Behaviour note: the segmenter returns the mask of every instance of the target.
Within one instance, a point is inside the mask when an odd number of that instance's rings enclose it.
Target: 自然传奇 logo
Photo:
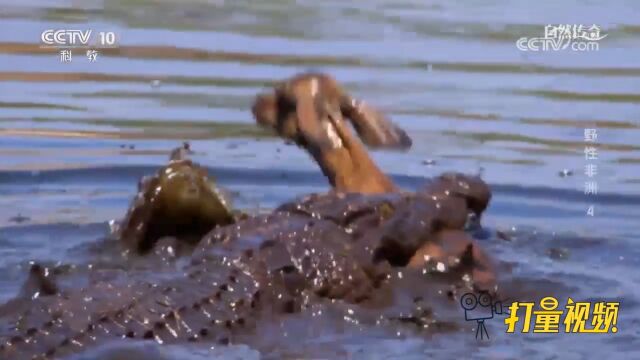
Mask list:
[[[560,24],[558,25],[546,25],[544,29],[544,37],[522,37],[516,41],[516,46],[519,50],[524,52],[557,51],[568,49],[580,52],[599,51],[599,41],[605,38],[608,34],[601,35],[601,28],[594,24],[590,26],[580,25]]]

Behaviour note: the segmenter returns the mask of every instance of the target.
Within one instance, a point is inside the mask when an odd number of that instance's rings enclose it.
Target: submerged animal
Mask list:
[[[133,339],[154,341],[158,343],[197,342],[259,344],[258,339],[267,336],[259,325],[279,316],[302,316],[321,306],[343,309],[347,318],[367,326],[401,324],[425,331],[437,331],[453,327],[447,314],[455,310],[459,291],[495,291],[496,279],[491,260],[464,230],[469,218],[480,219],[492,196],[487,185],[477,177],[451,173],[439,176],[415,193],[402,192],[372,161],[363,145],[349,130],[342,115],[347,113],[366,145],[407,148],[407,135],[377,111],[353,105],[331,77],[304,73],[280,84],[271,93],[259,95],[253,108],[257,121],[308,150],[334,188],[326,194],[314,194],[283,204],[268,215],[235,214],[218,194],[205,170],[184,157],[185,148],[174,151],[168,165],[139,183],[139,191],[117,233],[123,243],[136,254],[151,256],[168,238],[194,246],[188,262],[152,271],[105,271],[88,267],[73,287],[54,283],[39,266],[32,269],[28,292],[0,307],[0,358],[58,358],[106,343]]]
[[[183,242],[195,244],[200,240],[203,235],[216,226],[234,223],[234,215],[228,204],[204,169],[187,158],[188,143],[172,151],[169,164],[158,171],[155,176],[148,176],[141,179],[138,185],[138,193],[134,199],[124,219],[120,225],[118,237],[131,248],[142,254],[151,251],[156,241],[163,237],[170,236],[179,238]]]

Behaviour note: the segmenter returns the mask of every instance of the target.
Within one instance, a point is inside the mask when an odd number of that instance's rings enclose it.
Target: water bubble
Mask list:
[[[109,220],[108,224],[110,233],[113,234],[117,232],[118,228],[117,223],[115,219],[111,219],[113,220]]]
[[[573,175],[573,171],[565,168],[565,169],[562,170],[557,174],[561,177],[566,177],[571,176]]]

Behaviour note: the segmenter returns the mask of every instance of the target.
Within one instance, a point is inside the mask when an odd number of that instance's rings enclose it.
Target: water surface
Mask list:
[[[515,239],[507,244],[491,238],[485,243],[501,260],[515,262],[515,272],[527,279],[553,278],[574,289],[576,298],[614,298],[623,301],[618,334],[598,336],[574,335],[541,336],[504,334],[498,326],[489,329],[495,336],[487,343],[476,343],[472,332],[433,339],[340,335],[318,340],[313,348],[337,348],[353,358],[422,358],[427,357],[532,358],[584,358],[601,354],[618,359],[637,354],[640,317],[638,308],[640,207],[640,3],[632,1],[413,1],[153,1],[0,1],[0,169],[0,299],[8,299],[16,293],[29,260],[74,262],[73,249],[105,237],[109,220],[122,217],[140,176],[154,172],[166,159],[170,149],[188,139],[197,153],[195,160],[208,167],[219,183],[235,194],[235,206],[246,209],[269,208],[299,195],[328,188],[309,156],[254,126],[249,109],[254,94],[276,81],[309,68],[329,72],[343,82],[352,93],[383,108],[414,137],[414,147],[408,152],[374,152],[374,159],[406,189],[417,188],[425,179],[449,170],[482,174],[494,189],[494,198],[483,222],[491,229],[508,231]],[[548,23],[599,25],[607,35],[597,52],[519,52],[515,45],[517,38],[542,36]],[[97,62],[90,63],[82,50],[74,51],[72,63],[61,63],[57,51],[39,47],[43,29],[74,28],[116,32],[119,48],[100,51]],[[585,196],[584,128],[598,129],[598,196]],[[179,347],[164,350],[176,356],[202,357],[197,351]],[[569,259],[550,259],[549,248],[568,249]],[[250,355],[230,349],[227,357]],[[596,207],[594,217],[586,215],[589,205]],[[574,175],[558,176],[565,169]]]

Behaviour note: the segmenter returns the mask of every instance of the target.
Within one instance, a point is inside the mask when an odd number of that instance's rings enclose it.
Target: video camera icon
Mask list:
[[[494,302],[490,294],[486,292],[482,292],[477,296],[473,293],[467,293],[462,296],[460,300],[461,305],[465,312],[465,321],[477,321],[478,325],[476,331],[476,340],[480,334],[480,339],[483,339],[485,334],[488,340],[489,338],[488,332],[483,321],[493,318],[495,314],[503,314],[502,302],[498,301]]]

